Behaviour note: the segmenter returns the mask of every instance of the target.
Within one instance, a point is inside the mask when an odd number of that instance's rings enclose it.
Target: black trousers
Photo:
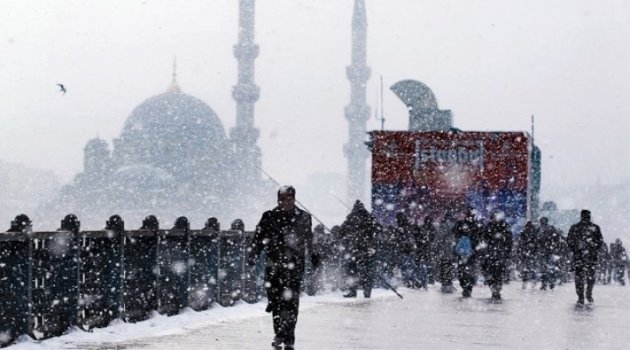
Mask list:
[[[474,261],[470,261],[473,259],[471,259],[465,263],[458,263],[458,277],[461,288],[462,287],[464,296],[470,296],[473,288],[476,282],[475,265]]]
[[[586,297],[588,298],[592,297],[592,293],[595,280],[596,264],[580,264],[575,266],[575,286],[577,295],[580,300],[584,300],[585,294],[585,284],[586,286]]]
[[[489,263],[483,267],[485,274],[487,283],[492,292],[492,296],[496,297],[500,296],[501,291],[504,277],[507,270],[506,263],[502,262],[492,262],[494,263]]]
[[[452,286],[454,262],[450,259],[440,259],[439,262],[438,281],[444,286]]]
[[[302,275],[291,270],[282,269],[267,275],[267,293],[268,301],[267,312],[272,312],[274,332],[276,337],[284,343],[293,345],[295,342],[295,328],[297,323],[299,310],[299,301],[301,286]]]

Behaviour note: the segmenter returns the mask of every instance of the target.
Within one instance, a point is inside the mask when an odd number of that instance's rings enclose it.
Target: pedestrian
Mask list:
[[[428,215],[424,220],[423,225],[415,230],[415,243],[416,247],[415,256],[415,271],[414,276],[415,286],[420,288],[427,289],[433,265],[431,260],[433,253],[431,250],[436,234],[436,229],[433,223],[433,219]]]
[[[537,258],[537,244],[536,229],[531,221],[528,220],[518,240],[518,257],[522,282],[522,288],[527,289],[527,283],[530,282],[536,283],[536,268],[538,259]]]
[[[415,274],[416,270],[416,252],[417,248],[415,240],[416,231],[417,227],[410,222],[406,214],[402,212],[398,212],[396,215],[397,225],[396,234],[397,242],[396,244],[399,255],[399,265],[402,277],[402,281],[405,286],[409,288],[414,288],[419,284],[416,280]]]
[[[464,219],[457,222],[453,229],[453,233],[455,237],[456,241],[454,250],[457,257],[457,267],[459,283],[462,288],[462,297],[467,298],[471,297],[472,290],[476,282],[476,273],[475,269],[477,260],[477,255],[476,248],[478,245],[480,237],[480,228],[475,218],[473,210],[469,209],[464,214]]]
[[[547,288],[554,289],[559,270],[558,266],[560,258],[561,238],[560,231],[548,223],[548,218],[542,217],[540,220],[540,226],[538,230],[538,245],[539,261],[541,272],[541,281],[542,283],[541,290],[546,290]]]
[[[453,277],[454,264],[456,263],[454,251],[455,243],[455,238],[453,234],[453,229],[455,222],[451,213],[447,212],[443,217],[436,231],[436,237],[434,242],[435,250],[436,262],[438,270],[437,276],[441,286],[441,293],[454,293],[454,288],[452,283]]]
[[[341,227],[342,235],[346,243],[346,254],[347,292],[343,297],[356,297],[359,288],[363,289],[363,294],[365,298],[370,298],[373,285],[374,271],[374,264],[373,260],[376,252],[376,244],[375,239],[380,230],[380,226],[372,215],[367,210],[358,199],[355,203],[351,212],[347,217]]]
[[[578,297],[577,306],[580,307],[584,306],[585,297],[590,304],[594,302],[592,294],[595,278],[595,272],[597,265],[598,254],[603,243],[603,237],[599,226],[591,222],[591,214],[589,210],[581,210],[581,220],[570,228],[567,239],[567,244],[569,249],[573,254],[573,266],[575,273],[575,286]],[[586,286],[586,296],[585,293],[585,284]]]
[[[299,299],[305,268],[305,259],[309,252],[312,266],[319,267],[319,256],[313,252],[313,238],[311,216],[306,212],[298,208],[295,204],[295,189],[291,186],[284,186],[279,189],[277,196],[278,206],[264,213],[256,229],[253,245],[248,257],[248,264],[253,267],[264,249],[267,253],[265,275],[265,283],[268,300],[266,311],[272,313],[275,336],[272,345],[274,349],[281,349],[284,343],[284,350],[293,350],[295,341],[295,328],[297,323],[299,308]]]
[[[606,285],[608,282],[607,274],[608,270],[608,266],[610,265],[610,256],[607,244],[603,243],[600,249],[598,257],[598,264],[596,276],[596,282]]]
[[[625,286],[625,282],[624,278],[625,274],[625,268],[628,261],[628,257],[625,249],[622,244],[622,242],[618,237],[613,244],[611,244],[610,256],[611,256],[612,271],[613,281]]]
[[[483,271],[492,294],[491,301],[498,302],[501,300],[501,293],[503,281],[511,256],[513,242],[511,229],[505,221],[505,216],[503,212],[497,212],[493,214],[492,221],[486,225],[482,231],[482,246],[484,247],[481,251],[483,255],[481,261]]]

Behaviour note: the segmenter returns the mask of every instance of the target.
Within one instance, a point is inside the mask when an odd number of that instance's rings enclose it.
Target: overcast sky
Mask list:
[[[368,62],[373,74],[368,86],[369,105],[375,108],[381,74],[387,87],[402,79],[418,79],[433,89],[441,108],[453,110],[455,126],[467,130],[530,130],[530,115],[536,115],[536,139],[543,151],[543,192],[567,184],[619,183],[630,178],[630,9],[627,1],[531,0],[486,0],[472,1],[424,0],[366,0],[369,23]],[[173,56],[177,55],[179,84],[184,92],[202,99],[216,111],[228,132],[235,122],[235,105],[230,92],[236,81],[236,64],[231,47],[237,40],[238,0],[186,1],[65,1],[0,0],[0,160],[21,163],[36,168],[51,169],[68,180],[81,170],[85,141],[98,135],[109,142],[118,136],[132,109],[149,97],[165,92],[170,83]],[[256,62],[256,79],[262,94],[256,106],[256,124],[260,129],[264,169],[284,183],[300,183],[313,171],[346,173],[346,164],[341,150],[348,137],[344,109],[348,103],[350,88],[344,72],[350,58],[352,0],[258,0],[257,5],[256,40],[262,52]],[[408,120],[404,105],[387,89],[385,99],[386,129],[407,129]],[[64,83],[69,91],[64,97],[55,84]],[[367,129],[379,128],[379,122],[371,118]]]

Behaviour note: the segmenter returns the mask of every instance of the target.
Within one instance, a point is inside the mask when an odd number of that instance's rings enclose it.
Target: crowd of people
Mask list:
[[[604,241],[599,226],[591,222],[591,212],[582,210],[580,221],[572,226],[566,236],[543,216],[537,225],[528,221],[522,231],[515,235],[501,211],[496,211],[488,222],[477,217],[472,209],[459,213],[446,213],[436,222],[434,217],[426,217],[418,224],[403,212],[396,213],[396,226],[383,227],[361,202],[357,201],[343,223],[328,230],[321,224],[311,230],[311,215],[296,206],[295,189],[289,185],[278,190],[278,206],[264,213],[257,227],[252,247],[248,253],[247,263],[253,267],[262,252],[266,251],[265,285],[268,299],[267,311],[272,314],[275,337],[272,343],[274,349],[293,350],[294,346],[300,294],[303,290],[311,296],[326,288],[345,291],[344,297],[355,298],[361,290],[365,298],[370,298],[373,287],[394,288],[398,281],[408,288],[427,289],[429,284],[439,283],[442,293],[453,293],[457,290],[454,281],[458,280],[462,298],[470,298],[474,288],[482,281],[491,291],[491,302],[501,302],[502,285],[520,277],[524,288],[540,286],[543,290],[568,282],[573,277],[578,298],[576,307],[584,306],[586,302],[593,303],[593,287],[596,282],[625,284],[624,276],[628,259],[625,249],[619,239],[607,246]]]
[[[625,285],[625,276],[629,260],[620,238],[608,246],[604,243],[598,226],[590,222],[590,212],[584,210],[580,221],[566,234],[551,224],[545,216],[535,222],[527,222],[522,232],[513,232],[500,211],[496,212],[488,222],[477,218],[473,209],[457,214],[446,213],[436,223],[432,217],[427,217],[420,223],[415,223],[402,212],[396,214],[396,226],[382,227],[361,202],[357,201],[343,224],[327,231],[322,224],[314,228],[314,250],[321,257],[322,265],[308,271],[306,279],[307,293],[314,294],[325,286],[346,291],[345,297],[357,297],[357,290],[362,290],[365,297],[369,297],[374,286],[388,287],[399,283],[409,288],[427,288],[429,284],[439,283],[442,293],[454,293],[460,287],[463,299],[470,297],[474,286],[481,282],[490,288],[492,296],[491,301],[500,302],[502,285],[520,279],[523,288],[553,289],[572,280],[585,284],[585,291],[578,295],[578,303],[592,300],[592,283]]]

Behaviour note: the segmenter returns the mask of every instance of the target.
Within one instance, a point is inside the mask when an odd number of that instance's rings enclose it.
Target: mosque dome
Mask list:
[[[181,92],[179,88],[174,82],[170,89],[165,93],[147,99],[134,109],[128,118],[118,139],[114,140],[113,160],[118,167],[128,166],[138,164],[144,164],[166,170],[174,174],[181,173],[184,167],[194,167],[210,163],[221,165],[226,162],[225,155],[229,153],[230,147],[225,131],[221,122],[214,111],[200,99]]]

